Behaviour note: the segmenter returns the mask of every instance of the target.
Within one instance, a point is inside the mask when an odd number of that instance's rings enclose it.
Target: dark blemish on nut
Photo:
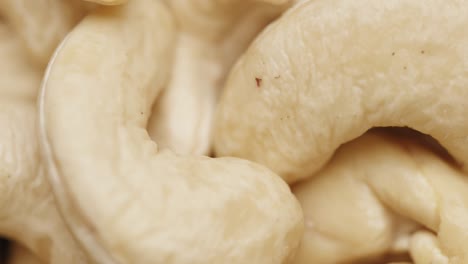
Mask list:
[[[426,52],[423,50],[421,50],[421,54],[424,54]]]
[[[280,78],[280,75],[278,75],[273,78],[278,79]]]
[[[395,52],[391,52],[393,53],[390,55],[394,56],[395,54]]]
[[[145,112],[141,112],[141,115],[145,114],[143,113]]]
[[[262,79],[257,77],[255,79],[257,87],[261,87],[262,81]]]
[[[405,70],[408,68],[405,66],[402,68]]]

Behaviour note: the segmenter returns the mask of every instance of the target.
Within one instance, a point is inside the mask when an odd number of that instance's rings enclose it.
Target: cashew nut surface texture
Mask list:
[[[86,9],[81,0],[0,0],[0,16],[5,17],[6,22],[14,29],[21,38],[29,53],[34,63],[44,68],[53,52],[59,43],[73,26],[84,16]]]
[[[428,149],[414,143],[414,139],[389,137],[388,135],[366,133],[365,135],[345,145],[339,149],[329,163],[313,178],[297,184],[293,190],[303,207],[306,229],[295,263],[339,263],[382,254],[392,250],[396,242],[402,249],[409,250],[415,264],[436,263],[468,263],[468,178],[464,174]],[[430,231],[422,231],[416,232],[415,225],[400,226],[401,217],[414,221]]]
[[[0,85],[0,208],[0,235],[13,240],[26,247],[40,258],[44,263],[86,263],[85,257],[75,242],[61,218],[55,205],[54,198],[43,172],[39,151],[36,129],[36,117],[35,94],[40,86],[40,71],[32,66],[18,37],[4,24],[0,24]]]
[[[218,112],[215,142],[216,152],[221,156],[238,156],[266,165],[290,183],[311,175],[324,165],[339,145],[361,135],[372,126],[408,126],[431,136],[438,140],[462,165],[468,161],[468,109],[467,105],[468,91],[468,6],[465,0],[444,1],[440,0],[418,1],[414,0],[380,1],[362,0],[302,1],[264,31],[254,42],[238,62],[229,76]]]
[[[69,34],[58,49],[47,70],[40,100],[40,123],[43,152],[48,161],[49,178],[64,217],[74,233],[97,263],[284,263],[292,258],[303,231],[302,213],[299,205],[286,184],[269,170],[248,161],[232,158],[211,159],[206,157],[178,156],[169,151],[159,152],[155,143],[151,141],[145,128],[153,102],[167,80],[176,31],[173,18],[161,1],[141,0],[119,6],[100,9],[88,16]]]
[[[225,76],[235,60],[243,52],[254,37],[270,22],[284,11],[287,6],[287,1],[271,4],[266,4],[261,1],[249,1],[189,0],[172,0],[167,2],[175,16],[178,27],[174,63],[169,84],[155,104],[148,128],[148,132],[161,148],[168,148],[180,154],[209,154],[212,146],[212,131],[215,108]]]

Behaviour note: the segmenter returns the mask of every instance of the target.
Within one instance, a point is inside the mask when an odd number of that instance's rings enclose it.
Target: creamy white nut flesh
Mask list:
[[[117,7],[101,9],[88,16],[72,31],[61,45],[49,66],[44,82],[40,103],[40,120],[43,151],[49,162],[50,180],[64,215],[75,235],[99,263],[262,263],[285,263],[291,259],[302,235],[303,225],[300,207],[287,185],[277,176],[262,166],[243,160],[231,158],[213,159],[195,156],[178,156],[169,151],[159,152],[155,143],[151,141],[145,128],[153,102],[166,82],[171,63],[175,32],[174,20],[161,1],[141,0]]]
[[[272,169],[289,182],[293,182],[311,175],[323,166],[338,146],[359,136],[373,126],[408,126],[434,137],[462,164],[468,162],[468,74],[468,5],[462,0],[447,1],[439,0],[420,1],[416,0],[379,1],[363,0],[346,0],[342,1],[305,1],[298,4],[265,30],[242,57],[232,71],[228,79],[218,112],[215,142],[216,151],[219,155],[237,156],[258,162]]]
[[[22,246],[18,244],[14,244],[11,251],[10,251],[8,259],[7,264],[41,264],[42,262],[30,251]]]
[[[8,24],[12,26],[22,40],[34,62],[45,68],[50,57],[57,46],[66,34],[83,16],[86,10],[80,0],[0,0],[0,10],[1,16],[4,16]]]
[[[175,15],[179,31],[176,43],[175,60],[171,75],[171,79],[161,97],[154,106],[153,112],[148,127],[149,134],[158,144],[162,148],[168,148],[180,154],[202,154],[207,155],[212,149],[212,133],[215,108],[226,75],[235,60],[246,48],[257,34],[270,22],[277,17],[286,9],[288,2],[283,0],[273,4],[260,1],[250,1],[189,0],[171,0],[166,1]]]
[[[88,263],[83,254],[75,242],[61,218],[55,204],[54,198],[43,172],[39,151],[37,132],[36,92],[40,86],[40,71],[31,66],[19,39],[4,24],[0,24],[0,78],[0,209],[0,236],[9,238],[26,247],[35,254],[45,263],[61,264],[66,263]]]
[[[295,263],[299,264],[312,263],[339,263],[382,254],[392,250],[392,246],[402,238],[406,239],[404,248],[409,251],[415,264],[438,263],[462,264],[468,262],[468,177],[452,165],[429,150],[415,143],[412,139],[391,137],[387,135],[367,133],[363,136],[345,145],[337,151],[326,167],[313,178],[297,184],[293,189],[300,202],[304,212],[306,229]],[[427,230],[414,233],[415,229],[402,229],[398,221],[401,216],[420,224]]]

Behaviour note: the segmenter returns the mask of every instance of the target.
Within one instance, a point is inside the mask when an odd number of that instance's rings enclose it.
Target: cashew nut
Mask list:
[[[209,154],[212,142],[212,124],[218,95],[226,74],[237,57],[243,52],[254,36],[287,7],[287,1],[280,1],[276,6],[255,1],[187,0],[174,0],[167,1],[174,13],[179,27],[179,32],[176,43],[175,60],[171,75],[171,79],[158,102],[155,104],[148,128],[150,136],[158,143],[161,148],[168,148],[180,154]]]
[[[53,196],[44,176],[39,156],[39,149],[36,132],[36,119],[35,94],[40,85],[40,71],[31,66],[19,39],[4,24],[0,24],[0,85],[0,206],[0,235],[16,241],[30,250],[46,263],[86,263],[84,256],[67,229],[56,208]]]
[[[468,264],[468,177],[432,152],[408,139],[390,137],[383,135],[368,133],[339,149],[328,165],[313,178],[298,184],[293,190],[300,202],[304,211],[306,230],[295,263],[340,263],[381,254],[391,250],[395,243],[401,243],[400,250],[409,250],[415,264],[437,263]],[[414,233],[418,228],[414,225],[401,226],[401,217],[417,222],[430,231],[422,231]]]
[[[171,59],[175,33],[174,21],[163,3],[152,0],[141,0],[114,7],[103,8],[88,16],[69,34],[58,49],[47,70],[40,100],[40,123],[43,154],[48,160],[49,178],[63,215],[73,232],[96,262],[103,263],[283,263],[292,258],[295,249],[302,235],[302,213],[299,205],[286,184],[278,177],[263,167],[247,161],[231,158],[211,159],[206,157],[178,156],[169,151],[158,151],[156,144],[151,141],[145,128],[153,102],[166,82]]]
[[[264,31],[237,63],[228,79],[218,113],[215,143],[216,152],[221,156],[238,156],[266,165],[290,183],[311,175],[322,167],[341,144],[359,136],[373,126],[408,126],[431,136],[438,140],[462,165],[468,161],[468,108],[466,102],[468,98],[468,6],[464,0],[445,1],[441,0],[408,0],[386,1],[358,0],[324,1],[301,1]]]

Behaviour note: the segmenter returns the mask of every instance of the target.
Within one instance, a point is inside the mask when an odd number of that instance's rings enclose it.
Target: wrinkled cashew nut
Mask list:
[[[36,116],[35,95],[40,85],[40,71],[31,66],[18,37],[11,32],[5,25],[0,24],[0,85],[0,194],[0,205],[2,209],[0,215],[0,235],[16,242],[27,248],[45,263],[59,264],[66,263],[88,263],[69,232],[56,207],[53,195],[44,175],[40,159],[36,131]]]
[[[431,136],[438,140],[462,165],[468,162],[468,109],[467,105],[468,93],[468,15],[468,5],[462,0],[447,1],[439,0],[420,1],[416,0],[381,1],[360,0],[301,2],[291,9],[259,36],[233,69],[228,79],[218,112],[215,143],[216,152],[221,156],[238,156],[266,165],[290,183],[311,175],[322,167],[341,144],[359,136],[373,126],[408,126]]]
[[[49,178],[64,218],[77,238],[98,263],[283,263],[292,257],[302,235],[302,213],[299,205],[286,184],[278,177],[263,167],[247,161],[232,158],[212,159],[205,157],[181,157],[167,151],[159,153],[155,143],[151,141],[145,128],[153,102],[166,81],[171,62],[175,28],[172,17],[161,2],[150,0],[131,1],[125,5],[101,9],[88,16],[70,33],[57,50],[47,70],[40,100],[40,123],[43,154],[48,159]]]
[[[339,263],[382,254],[391,250],[394,243],[403,238],[406,245],[402,247],[411,253],[415,264],[438,263],[468,263],[468,180],[465,175],[427,149],[414,143],[414,139],[390,137],[386,135],[368,133],[340,148],[327,166],[314,177],[295,186],[293,190],[300,202],[305,214],[306,230],[295,263]],[[422,225],[437,235],[425,231],[414,233],[414,226],[399,233],[399,216],[405,217]]]

